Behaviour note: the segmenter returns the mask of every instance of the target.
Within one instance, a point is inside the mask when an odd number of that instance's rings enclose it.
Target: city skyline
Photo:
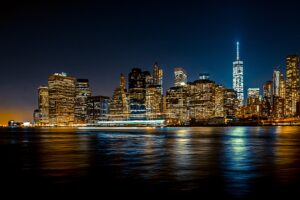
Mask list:
[[[246,103],[244,100],[243,75],[243,62],[239,56],[239,42],[237,42],[237,56],[233,64],[233,71],[232,78],[233,88],[226,87],[211,79],[209,73],[200,73],[199,78],[193,81],[187,81],[188,76],[184,68],[178,67],[174,68],[174,86],[167,89],[164,95],[163,82],[163,70],[157,62],[153,63],[153,73],[139,68],[133,68],[128,75],[127,81],[123,73],[120,74],[118,86],[111,97],[97,96],[91,91],[88,79],[80,79],[63,73],[55,73],[49,76],[47,86],[39,86],[38,91],[38,107],[34,111],[34,126],[117,126],[121,125],[125,126],[134,124],[138,126],[152,125],[157,126],[184,126],[207,125],[261,125],[290,124],[299,122],[300,108],[299,55],[287,55],[285,75],[279,69],[274,69],[272,73],[272,80],[266,80],[263,86],[262,95],[259,87],[252,87],[247,89]],[[18,124],[18,122],[9,121],[9,124]]]
[[[211,74],[207,72],[208,73],[200,73],[199,71],[199,77],[193,80],[190,79],[188,74],[185,69],[182,68],[177,66],[173,68],[175,73],[175,74],[172,74],[173,78],[172,83],[166,84],[167,85],[171,85],[170,89],[174,83],[176,87],[176,83],[177,79],[176,76],[176,71],[181,70],[183,70],[186,75],[184,79],[185,80],[185,84],[184,84],[185,86],[186,82],[190,82],[191,83],[196,80],[200,80],[204,77],[210,79]],[[245,100],[249,97],[249,90],[253,89],[257,89],[260,96],[262,96],[263,93],[259,90],[265,86],[263,85],[256,85],[255,88],[250,88],[252,87],[247,88],[243,88],[242,90],[243,95],[242,104],[245,104]],[[241,42],[237,41],[235,42],[236,48],[236,57],[233,62],[234,66],[237,61],[242,63],[242,67],[244,62],[240,60],[240,52],[239,47],[240,43]],[[234,79],[235,74],[233,73],[232,76],[232,87],[228,86],[229,90],[234,88]],[[88,84],[90,79],[86,78],[84,79],[80,78],[76,80],[80,82],[85,80]],[[22,120],[24,121],[28,121],[33,122],[35,114],[33,114],[33,116],[31,112],[31,118],[30,120]],[[125,88],[127,87],[126,82],[127,80],[128,82],[128,78],[124,77],[125,83],[123,83]],[[169,88],[165,88],[165,90],[161,90],[164,96]],[[96,94],[92,96],[105,96],[101,93],[94,93]],[[38,88],[38,94],[41,87],[42,89],[44,86],[42,83]],[[62,77],[63,76],[67,76],[67,72],[61,72]],[[108,97],[113,97],[113,91],[111,91],[110,95],[105,95]],[[213,80],[218,82],[222,84],[220,85],[222,86],[226,86],[221,83],[222,81],[218,80]],[[151,67],[157,66],[155,65],[159,66],[157,62],[154,62],[153,66]],[[1,122],[0,124],[6,124],[8,120]],[[274,71],[279,70],[279,67],[276,67],[273,69]],[[285,70],[287,66],[283,66],[281,70]],[[10,120],[14,120],[16,119],[14,118],[6,118]],[[232,73],[234,70],[235,66],[232,67]],[[61,75],[58,73],[54,73],[54,75]],[[123,72],[122,71],[121,76],[122,77],[123,76]],[[128,72],[128,75],[130,75],[130,72]],[[51,78],[51,75],[47,76]],[[93,93],[93,90],[89,91]],[[246,90],[248,90],[248,95],[246,91]],[[21,120],[15,120],[17,121],[23,121]],[[177,86],[182,85],[182,84],[178,83],[180,84]],[[147,72],[148,68],[145,72]],[[265,80],[268,81],[270,80]],[[247,101],[246,104],[247,106]]]
[[[70,5],[66,3],[51,5],[59,11],[55,15],[51,9],[45,9],[47,2],[36,5],[28,5],[20,4],[17,8],[10,5],[12,12],[3,11],[4,32],[2,32],[1,61],[2,70],[1,87],[2,94],[0,101],[1,123],[6,124],[9,119],[27,121],[32,119],[32,111],[37,105],[37,88],[44,83],[45,77],[56,72],[66,72],[72,76],[89,79],[92,90],[97,95],[112,96],[113,90],[118,84],[118,75],[122,72],[127,76],[131,68],[140,67],[146,70],[150,70],[154,62],[158,62],[164,70],[164,88],[170,88],[173,84],[173,69],[178,66],[183,67],[187,72],[189,81],[197,80],[199,73],[209,73],[212,79],[225,86],[231,88],[232,82],[232,62],[235,57],[234,43],[238,40],[241,44],[241,56],[245,64],[245,83],[244,88],[257,87],[262,88],[265,81],[272,80],[272,70],[281,64],[281,71],[285,71],[285,56],[299,52],[300,43],[297,31],[298,18],[292,11],[288,11],[276,3],[269,6],[270,1],[260,2],[261,8],[255,7],[249,2],[244,5],[230,1],[222,4],[229,8],[218,12],[220,8],[214,8],[216,2],[208,3],[196,3],[188,5],[178,1],[167,8],[167,3],[141,3],[124,5],[123,9],[115,10],[114,6],[109,3],[102,5],[104,11],[101,16],[98,12],[100,5],[93,7],[89,4],[82,8],[78,4]],[[141,11],[136,14],[143,19],[144,25],[133,16],[127,15],[122,23],[115,23],[118,19],[133,9]],[[269,17],[263,15],[263,9],[273,10]],[[167,14],[166,19],[160,21],[163,12]],[[182,8],[180,13],[173,14],[178,7]],[[150,40],[150,35],[159,30],[161,34],[155,34]],[[253,16],[251,8],[256,10],[257,17]],[[28,11],[32,11],[32,16],[26,16]],[[22,20],[17,25],[13,25],[16,20]],[[121,36],[116,35],[116,30],[120,30]],[[57,16],[63,19],[58,24]],[[174,32],[165,28],[167,24]],[[278,10],[282,11],[280,15],[275,14]],[[199,12],[208,9],[200,16]],[[202,19],[201,16],[207,16],[209,19]],[[60,34],[54,33],[59,30],[63,30]],[[102,43],[104,38],[108,38],[107,42]],[[234,10],[239,10],[234,14],[230,12]],[[78,24],[82,25],[80,29],[76,28]],[[91,35],[92,39],[88,39],[86,35]],[[154,8],[156,15],[151,15]],[[111,16],[118,12],[116,18]],[[220,19],[227,14],[228,18]],[[81,11],[82,16],[75,12]],[[51,33],[45,33],[52,28]],[[252,28],[256,31],[248,32]],[[128,52],[123,54],[125,48]],[[128,24],[131,29],[126,29]],[[138,30],[138,34],[132,34]],[[70,13],[72,18],[67,17]],[[170,20],[174,17],[175,21]],[[25,18],[21,19],[24,14]]]

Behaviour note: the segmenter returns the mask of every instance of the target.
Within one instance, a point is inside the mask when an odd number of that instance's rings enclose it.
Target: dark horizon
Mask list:
[[[232,63],[235,59],[235,42],[240,41],[240,56],[244,63],[244,69],[245,93],[248,87],[257,87],[262,88],[263,83],[271,79],[273,69],[280,65],[283,73],[285,73],[285,56],[300,52],[300,18],[297,12],[299,3],[295,1],[257,1],[228,1],[224,2],[214,1],[205,2],[183,1],[130,1],[126,2],[112,1],[101,3],[94,1],[85,2],[81,1],[52,1],[32,2],[18,3],[13,2],[2,6],[1,11],[1,22],[2,28],[0,40],[1,57],[0,61],[1,71],[0,123],[6,124],[9,119],[24,121],[32,121],[32,114],[37,105],[37,88],[47,83],[48,76],[56,72],[65,72],[69,75],[82,79],[88,78],[94,95],[105,95],[110,96],[119,82],[119,76],[122,72],[126,77],[132,68],[139,67],[145,70],[152,71],[152,65],[157,61],[164,71],[164,91],[173,85],[173,68],[179,66],[187,70],[189,81],[197,80],[199,73],[209,73],[212,80],[227,87],[232,88]]]

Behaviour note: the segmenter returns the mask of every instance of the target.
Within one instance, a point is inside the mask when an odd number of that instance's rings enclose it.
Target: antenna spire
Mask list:
[[[239,60],[239,42],[238,40],[236,44],[237,46],[237,60]]]

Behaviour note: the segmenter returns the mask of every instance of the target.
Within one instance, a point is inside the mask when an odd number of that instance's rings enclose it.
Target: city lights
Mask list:
[[[286,79],[279,69],[274,69],[271,80],[266,81],[261,96],[259,87],[248,88],[246,103],[244,100],[244,84],[243,63],[240,59],[239,42],[236,42],[236,59],[233,63],[233,88],[227,88],[211,80],[209,73],[199,73],[199,80],[189,81],[186,70],[181,67],[174,67],[174,87],[169,88],[164,95],[163,86],[163,69],[155,62],[152,73],[134,67],[128,75],[127,82],[125,75],[120,74],[120,84],[114,91],[112,97],[102,96],[93,96],[90,88],[88,79],[77,79],[69,76],[65,73],[56,73],[48,77],[48,85],[38,87],[38,108],[34,112],[35,126],[161,126],[218,125],[231,125],[255,124],[260,125],[290,123],[299,123],[297,118],[300,114],[299,88],[299,56],[295,55],[286,56]]]

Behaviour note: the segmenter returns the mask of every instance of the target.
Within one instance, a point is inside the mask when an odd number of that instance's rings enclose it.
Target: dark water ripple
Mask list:
[[[38,189],[43,191],[76,192],[95,192],[115,194],[121,193],[132,194],[140,193],[147,194],[194,195],[227,198],[246,198],[290,196],[297,193],[298,186],[300,182],[300,127],[196,127],[194,128],[133,129],[97,130],[59,129],[0,129],[0,156],[1,162],[0,177],[4,185],[3,190]]]

